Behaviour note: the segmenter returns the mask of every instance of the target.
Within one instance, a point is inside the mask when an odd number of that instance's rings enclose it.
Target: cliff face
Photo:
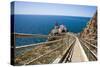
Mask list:
[[[86,28],[80,33],[80,37],[88,41],[95,40],[97,40],[97,12],[96,12],[92,19],[88,22]],[[94,44],[96,44],[95,42]]]

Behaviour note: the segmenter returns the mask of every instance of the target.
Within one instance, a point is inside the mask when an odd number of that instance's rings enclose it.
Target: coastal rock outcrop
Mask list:
[[[80,33],[80,37],[91,43],[95,45],[97,45],[97,10],[95,14],[92,18],[87,24],[86,28],[84,28],[84,30]]]

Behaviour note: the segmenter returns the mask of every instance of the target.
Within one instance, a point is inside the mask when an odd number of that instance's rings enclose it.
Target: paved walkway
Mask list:
[[[78,37],[75,36],[76,40],[73,52],[72,58],[72,62],[81,62],[88,61],[88,59],[80,43]]]
[[[69,35],[74,36],[76,38],[76,42],[75,43],[73,52],[71,60],[71,62],[82,62],[89,61],[84,51],[83,47],[82,47],[80,42],[78,38],[78,37],[73,34],[69,33]],[[62,58],[57,58],[54,63],[56,63]]]

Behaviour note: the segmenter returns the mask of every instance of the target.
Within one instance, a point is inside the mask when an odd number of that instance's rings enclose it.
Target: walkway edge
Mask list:
[[[83,48],[81,45],[81,44],[78,38],[77,36],[76,38],[79,42],[80,44],[79,46],[81,50],[84,60],[85,61],[89,61]]]

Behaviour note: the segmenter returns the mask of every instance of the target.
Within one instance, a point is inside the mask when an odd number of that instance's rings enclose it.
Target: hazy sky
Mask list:
[[[29,2],[15,2],[14,9],[15,13],[14,11],[14,14],[21,14],[36,15],[57,15],[72,16],[77,16],[88,17],[92,17],[94,14],[96,10],[96,6],[89,6],[75,5],[61,4],[55,4],[43,3]]]

